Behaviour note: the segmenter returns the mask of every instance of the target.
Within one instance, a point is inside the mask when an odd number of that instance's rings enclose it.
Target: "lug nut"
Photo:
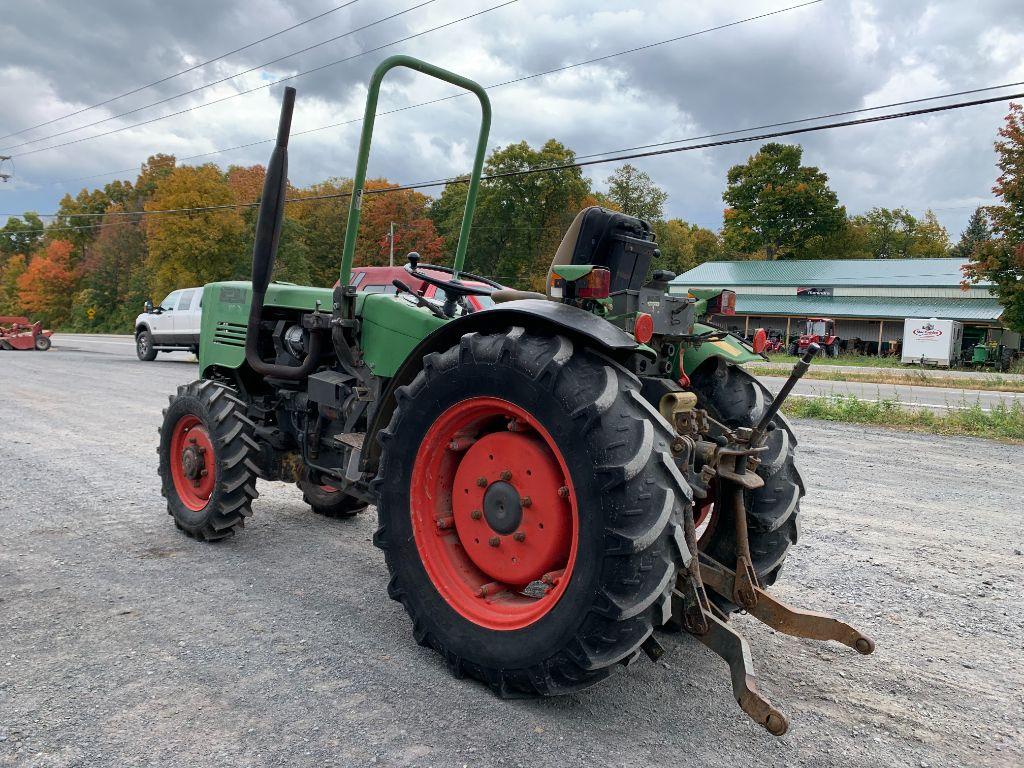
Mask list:
[[[500,543],[500,538],[496,536],[489,538],[488,544],[493,547],[498,547]]]
[[[512,479],[512,475],[511,471],[506,469],[502,472],[500,476],[503,481],[509,481]]]
[[[516,531],[513,535],[514,540],[518,542],[522,542],[526,539],[525,533],[521,531]]]
[[[563,498],[567,498],[569,494],[569,490],[567,486],[563,486],[558,489],[558,493],[559,497]]]
[[[473,520],[480,520],[482,516],[482,514],[480,510],[473,510],[470,515]]]
[[[438,530],[447,530],[453,527],[454,521],[452,517],[446,517],[437,520],[436,525]]]
[[[485,487],[488,485],[488,480],[484,477],[479,477],[476,482],[477,486],[482,487],[480,488]]]

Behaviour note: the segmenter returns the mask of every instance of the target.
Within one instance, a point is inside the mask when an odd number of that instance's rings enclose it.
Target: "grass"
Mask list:
[[[1024,442],[1024,405],[1015,402],[1010,406],[998,405],[987,411],[976,405],[957,410],[939,411],[905,408],[893,401],[866,402],[849,394],[807,398],[791,398],[783,405],[783,411],[790,416],[851,423],[870,424],[941,435],[981,437],[1016,442]]]
[[[856,382],[964,389],[1010,392],[1024,392],[1024,381],[1006,378],[1001,376],[975,377],[943,377],[918,368],[909,368],[904,370],[880,371],[840,371],[817,367],[817,362],[803,377],[807,379],[831,381]],[[792,367],[777,367],[765,365],[753,368],[752,372],[759,376],[789,376]]]
[[[902,364],[900,358],[871,356],[856,354],[848,354],[833,358],[821,354],[815,358],[814,366],[850,366],[888,368],[904,368],[909,367]],[[797,361],[800,357],[778,353],[771,355],[771,362],[791,365]]]

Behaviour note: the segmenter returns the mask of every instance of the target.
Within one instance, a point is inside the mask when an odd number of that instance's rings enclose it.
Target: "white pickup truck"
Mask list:
[[[135,319],[135,334],[137,355],[140,360],[153,361],[158,352],[184,350],[198,353],[203,289],[199,287],[175,290],[155,307],[150,301],[146,303],[145,311]]]

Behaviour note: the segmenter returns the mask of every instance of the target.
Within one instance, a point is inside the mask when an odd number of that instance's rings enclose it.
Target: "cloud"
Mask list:
[[[524,139],[536,145],[553,137],[586,154],[1023,79],[1024,7],[1018,0],[988,2],[829,0],[820,4],[492,90],[492,147]],[[52,119],[195,64],[329,9],[343,0],[267,0],[95,2],[68,4],[45,1],[12,5],[0,28],[6,51],[0,75],[0,134]],[[387,54],[409,52],[490,85],[786,7],[787,2],[714,3],[673,1],[521,0],[513,5],[296,79],[299,94],[294,131],[361,118],[368,73]],[[932,206],[955,238],[976,203],[989,199],[995,172],[992,142],[1007,107],[997,106],[799,137],[808,163],[820,166],[852,213],[877,205],[905,206],[918,213]],[[187,156],[273,137],[282,86],[273,87],[96,140],[16,158],[17,179],[0,189],[2,211],[53,210],[63,193],[116,178],[67,183],[68,179],[136,167],[155,151]],[[378,118],[369,172],[405,183],[463,172],[471,159],[478,108],[472,98],[458,98]],[[438,0],[383,23],[246,75],[125,118],[25,148],[45,146],[183,109],[365,51],[495,5],[499,0]],[[0,143],[1,147],[89,123],[239,72],[417,5],[421,0],[363,0],[308,25],[135,95]],[[670,193],[666,213],[710,226],[720,225],[725,172],[757,149],[753,144],[641,160],[637,163]],[[291,161],[292,180],[299,184],[351,174],[361,126],[353,124],[295,136]],[[388,77],[379,109],[398,108],[452,94],[453,89],[410,72]],[[269,144],[209,157],[221,165],[266,162]],[[612,166],[595,166],[587,171],[600,188]]]

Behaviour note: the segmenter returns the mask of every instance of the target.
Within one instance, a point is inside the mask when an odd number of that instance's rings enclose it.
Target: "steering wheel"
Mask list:
[[[481,296],[486,296],[490,294],[492,289],[502,289],[502,285],[484,277],[465,272],[459,272],[459,280],[454,279],[455,272],[451,267],[428,264],[420,264],[410,258],[410,263],[405,266],[406,270],[414,277],[443,290],[447,296],[455,298],[468,295]],[[430,270],[452,275],[453,280],[446,280],[429,275],[419,270]],[[487,288],[465,285],[460,279],[483,283]]]

